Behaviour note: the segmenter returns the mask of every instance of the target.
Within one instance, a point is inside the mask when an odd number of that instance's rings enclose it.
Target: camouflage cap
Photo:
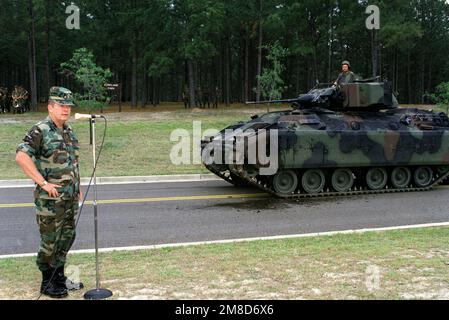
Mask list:
[[[342,65],[348,65],[349,69],[351,67],[350,62],[346,60],[342,62]]]
[[[49,101],[52,101],[61,105],[74,106],[75,106],[73,95],[71,91],[65,88],[61,87],[51,87],[49,93]]]

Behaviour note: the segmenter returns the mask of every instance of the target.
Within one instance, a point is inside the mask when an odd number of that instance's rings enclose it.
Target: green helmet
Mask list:
[[[73,95],[71,91],[65,88],[56,86],[51,88],[50,87],[49,96],[49,101],[52,101],[61,105],[75,106]]]
[[[346,60],[342,62],[342,67],[344,65],[348,65],[349,68],[351,68],[350,62]]]

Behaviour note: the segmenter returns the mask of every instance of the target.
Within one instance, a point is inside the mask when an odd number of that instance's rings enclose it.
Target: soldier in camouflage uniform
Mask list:
[[[16,160],[23,170],[37,185],[34,194],[37,213],[37,221],[41,237],[41,241],[36,262],[43,276],[41,287],[41,293],[54,297],[63,297],[67,295],[67,290],[81,289],[84,284],[71,282],[64,274],[64,267],[66,260],[66,256],[75,239],[75,223],[78,210],[78,202],[82,197],[80,189],[80,180],[78,160],[79,156],[79,147],[77,138],[71,127],[66,122],[70,116],[72,106],[74,106],[72,94],[69,90],[61,87],[52,87],[50,91],[48,108],[49,116],[44,120],[34,125],[17,149]]]
[[[197,89],[195,91],[195,107],[203,108],[203,103],[202,101],[203,95],[201,86],[197,86]]]
[[[203,95],[202,100],[204,108],[206,107],[206,103],[207,104],[209,109],[210,109],[210,94],[209,87],[205,87],[203,91]]]
[[[12,96],[13,112],[21,114],[21,113],[25,113],[27,109],[26,105],[28,98],[28,91],[21,86],[14,85],[14,91],[13,89]]]
[[[350,70],[351,66],[349,62],[350,61],[343,61],[342,64],[342,71],[335,82],[334,85],[340,85],[354,82],[356,79],[356,75],[351,71]]]
[[[218,86],[215,86],[215,87],[213,91],[213,108],[218,108],[218,104],[220,97],[220,90]]]
[[[182,92],[182,99],[184,103],[185,109],[190,108],[191,108],[189,96],[189,91],[187,87],[187,85]]]

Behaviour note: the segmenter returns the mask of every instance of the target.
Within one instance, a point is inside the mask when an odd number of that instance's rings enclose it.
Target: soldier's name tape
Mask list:
[[[135,251],[182,247],[203,245],[222,244],[259,241],[279,240],[314,237],[331,236],[345,234],[358,234],[370,232],[380,232],[398,230],[403,230],[425,228],[449,227],[449,222],[442,222],[440,223],[434,223],[386,227],[376,228],[371,228],[348,230],[310,233],[304,234],[282,235],[262,237],[243,238],[235,239],[220,240],[196,242],[162,244],[158,245],[121,247],[101,248],[97,251],[104,253],[122,251]],[[0,259],[4,259],[30,257],[35,257],[37,253],[28,253],[24,254],[0,255]],[[91,254],[95,253],[95,249],[87,249],[83,250],[71,250],[68,254]]]

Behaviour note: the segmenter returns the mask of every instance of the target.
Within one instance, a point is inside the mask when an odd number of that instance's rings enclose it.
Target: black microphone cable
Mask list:
[[[101,144],[100,145],[98,154],[94,166],[89,182],[80,207],[79,208],[78,216],[76,221],[74,230],[76,230],[80,218],[83,211],[84,205],[88,195],[92,182],[94,176],[96,172],[97,166],[103,149],[108,125],[106,117],[102,115],[100,117],[104,120],[105,124],[104,131]],[[58,243],[62,236],[63,226],[65,225],[67,218],[67,214],[65,211],[63,221],[61,225],[60,231],[58,237],[55,241],[55,245],[54,248],[56,248],[56,244]],[[56,267],[54,270],[50,279],[43,291],[47,290],[54,277],[56,273]],[[41,291],[36,300],[40,300],[42,296],[42,292]],[[54,250],[52,256],[53,261],[55,257],[56,250]],[[79,183],[81,189],[81,180]],[[93,146],[94,149],[97,146]],[[73,200],[72,205],[73,207]]]

